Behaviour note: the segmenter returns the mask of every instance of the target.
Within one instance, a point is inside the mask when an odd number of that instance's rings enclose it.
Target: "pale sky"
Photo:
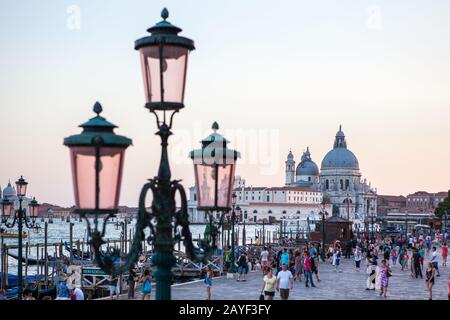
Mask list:
[[[93,116],[92,107],[97,100],[103,104],[105,118],[119,126],[116,132],[133,139],[134,145],[127,150],[120,204],[136,206],[142,185],[157,173],[160,151],[153,117],[144,107],[144,95],[138,54],[134,49],[134,41],[147,34],[145,30],[161,20],[160,11],[165,5],[170,11],[169,21],[183,29],[181,34],[194,40],[197,48],[190,56],[184,109],[175,118],[170,156],[173,179],[183,179],[185,188],[193,185],[193,168],[187,152],[199,146],[199,141],[209,133],[212,122],[216,120],[231,144],[244,154],[236,171],[253,186],[280,186],[284,184],[284,162],[291,147],[297,161],[308,145],[313,159],[319,166],[326,152],[331,149],[336,131],[342,123],[349,149],[358,157],[362,173],[381,194],[405,195],[420,190],[435,192],[449,190],[450,183],[450,1],[395,0],[287,1],[237,0],[231,1],[45,0],[0,0],[0,131],[2,142],[0,154],[0,187],[4,187],[10,178],[13,182],[22,174],[29,182],[29,192],[39,201],[68,206],[74,202],[68,149],[62,145],[63,137],[80,132],[77,126]]]

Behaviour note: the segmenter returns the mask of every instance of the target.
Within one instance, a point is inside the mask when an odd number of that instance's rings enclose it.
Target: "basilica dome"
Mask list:
[[[10,182],[9,182],[7,186],[3,189],[3,197],[7,198],[16,196],[16,192],[14,186],[13,188]]]
[[[301,161],[298,165],[296,169],[296,176],[314,176],[319,175],[319,171],[318,167],[314,161],[312,161],[311,156],[308,147],[307,150],[303,155],[301,159]]]
[[[346,144],[345,135],[342,131],[341,126],[336,135],[333,149],[327,153],[322,162],[321,167],[322,170],[327,169],[332,169],[341,168],[346,169],[359,170],[359,164],[358,160],[354,154],[348,149]]]

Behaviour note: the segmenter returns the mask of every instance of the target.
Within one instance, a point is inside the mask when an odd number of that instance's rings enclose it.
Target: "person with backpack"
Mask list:
[[[241,281],[241,277],[243,277],[242,281],[246,281],[247,274],[249,270],[248,263],[247,253],[245,252],[244,252],[239,256],[238,263],[238,276],[237,281]]]
[[[149,301],[151,298],[151,293],[152,289],[151,284],[151,277],[150,270],[146,269],[143,274],[139,282],[141,283],[141,288],[142,300],[146,300],[147,295]]]

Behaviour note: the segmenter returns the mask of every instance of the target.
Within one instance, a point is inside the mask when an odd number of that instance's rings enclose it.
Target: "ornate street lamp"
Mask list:
[[[325,260],[325,228],[326,218],[328,217],[328,213],[325,209],[325,203],[322,203],[321,207],[321,211],[319,213],[320,218],[321,216],[322,222],[322,252],[321,254],[323,263]]]
[[[132,143],[131,139],[114,133],[115,126],[99,114],[104,110],[98,101],[94,105],[93,110],[97,115],[79,126],[83,129],[82,133],[70,136],[64,139],[64,145],[69,147],[70,153],[76,209],[73,211],[86,220],[91,243],[99,255],[100,246],[104,243],[103,239],[106,230],[107,220],[113,217],[117,213],[125,151]],[[103,227],[99,230],[98,219],[102,216],[106,216]],[[94,230],[92,230],[88,215],[94,215]]]
[[[117,210],[125,149],[131,144],[131,139],[112,133],[115,126],[98,116],[81,126],[85,129],[82,134],[66,138],[64,142],[71,150],[74,185],[77,210],[87,221],[90,238],[98,265],[107,273],[118,275],[134,265],[142,251],[142,242],[145,238],[145,229],[149,228],[150,234],[146,239],[149,244],[153,242],[154,248],[152,263],[156,268],[154,275],[156,282],[156,300],[167,300],[171,299],[172,268],[176,261],[173,252],[175,241],[183,241],[187,256],[190,260],[207,262],[207,258],[213,250],[203,241],[198,242],[204,254],[196,255],[189,226],[186,193],[179,180],[171,180],[171,175],[167,150],[174,114],[184,107],[184,93],[188,53],[194,49],[193,41],[177,35],[182,30],[167,22],[168,12],[165,8],[162,13],[163,21],[148,29],[151,35],[135,41],[135,49],[140,52],[146,102],[145,106],[155,116],[162,147],[158,175],[143,186],[139,199],[139,211],[131,250],[127,256],[120,256],[120,252],[114,249],[101,253],[100,248],[104,241],[106,222],[116,214]],[[147,211],[145,204],[146,195],[150,190],[153,195],[151,210]],[[90,223],[86,217],[87,213],[95,215],[95,230],[91,231]],[[98,230],[98,221],[97,217],[102,214],[106,216],[102,230]],[[178,192],[182,203],[176,205],[175,197]],[[98,105],[94,111],[99,114],[101,110]]]
[[[230,211],[232,199],[232,191],[234,183],[234,177],[236,161],[241,154],[237,151],[226,148],[228,141],[221,135],[217,133],[219,126],[215,121],[212,126],[213,133],[201,141],[202,145],[201,149],[197,149],[190,152],[190,156],[194,163],[194,167],[196,186],[196,192],[198,196],[198,210],[205,211],[209,218],[209,231],[207,232],[208,240],[211,240],[214,248],[216,238],[225,213]],[[213,223],[213,212],[222,212],[218,225]]]
[[[2,217],[1,222],[8,228],[14,228],[17,222],[18,230],[18,286],[17,295],[19,300],[22,300],[23,285],[22,258],[23,246],[22,242],[23,228],[23,223],[29,229],[39,230],[40,226],[35,221],[37,214],[37,208],[39,205],[34,196],[28,205],[28,212],[23,206],[23,200],[26,195],[28,182],[21,176],[16,182],[16,192],[19,203],[19,207],[16,211],[14,208],[14,203],[5,197],[0,202],[2,209]],[[13,219],[12,223],[7,221]]]

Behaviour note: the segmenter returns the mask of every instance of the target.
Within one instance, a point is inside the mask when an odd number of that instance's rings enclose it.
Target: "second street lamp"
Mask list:
[[[1,200],[2,212],[2,218],[1,222],[8,228],[14,228],[17,222],[18,232],[18,274],[18,282],[17,295],[19,300],[22,300],[23,284],[23,269],[22,265],[23,249],[22,239],[23,233],[23,223],[29,229],[38,229],[39,225],[35,223],[36,221],[38,202],[33,198],[28,205],[28,213],[26,208],[23,207],[23,201],[26,194],[28,182],[21,176],[16,182],[16,192],[19,204],[19,208],[15,211],[14,207],[14,203],[5,197]],[[12,223],[7,221],[13,219]]]
[[[212,126],[213,133],[201,141],[202,145],[201,149],[197,149],[190,152],[190,156],[194,163],[196,190],[198,197],[198,210],[205,211],[209,216],[209,231],[207,233],[214,248],[215,238],[217,237],[220,226],[223,221],[224,213],[229,212],[231,208],[232,194],[236,161],[241,154],[237,151],[226,148],[228,141],[221,135],[217,133],[219,126],[215,121]],[[213,223],[213,212],[222,212],[218,226]]]

